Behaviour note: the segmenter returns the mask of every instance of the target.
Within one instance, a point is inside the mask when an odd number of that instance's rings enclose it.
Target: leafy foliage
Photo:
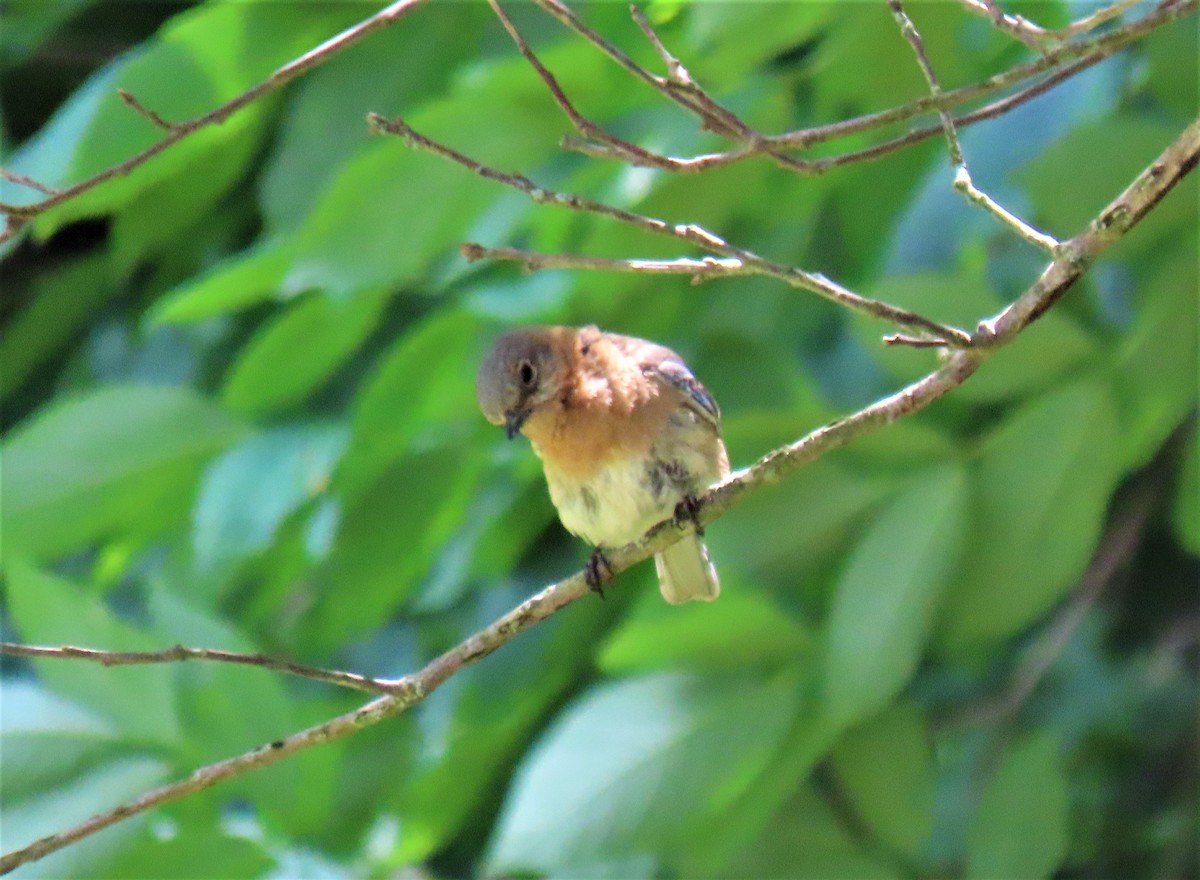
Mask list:
[[[934,142],[806,179],[757,160],[696,176],[676,177],[558,150],[569,124],[482,3],[431,5],[142,167],[38,218],[25,242],[4,247],[3,627],[7,638],[122,650],[187,645],[265,652],[384,677],[408,672],[580,563],[583,550],[558,527],[532,453],[482,422],[473,400],[474,365],[493,334],[518,322],[590,323],[662,341],[679,350],[720,400],[735,467],[932,369],[933,353],[880,346],[881,327],[762,278],[689,286],[687,278],[520,271],[462,261],[461,240],[616,257],[676,257],[677,244],[550,205],[540,207],[394,139],[368,139],[364,114],[401,115],[418,129],[508,171],[678,223],[696,222],[781,261],[825,273],[865,293],[965,326],[1000,309],[1037,276],[1041,258],[951,191],[942,146]],[[412,714],[118,826],[25,869],[23,876],[386,876],[413,864],[429,874],[657,877],[1178,876],[1195,866],[1198,514],[1196,180],[1187,181],[1046,317],[945,401],[754,495],[709,530],[725,593],[714,606],[666,608],[643,570],[626,573],[605,602],[579,602],[448,682]],[[371,2],[116,4],[11,0],[0,40],[4,168],[61,186],[125,158],[162,134],[116,97],[122,87],[171,122],[206,111],[376,8]],[[0,846],[8,851],[208,762],[247,750],[351,707],[359,697],[245,668],[190,665],[116,668],[4,658]],[[1182,21],[1012,113],[966,131],[964,145],[978,182],[1055,236],[1070,237],[1197,113],[1194,25]],[[670,48],[712,93],[762,130],[782,131],[885,108],[923,94],[919,73],[884,4],[662,2],[646,10]],[[675,154],[709,152],[720,142],[529,5],[510,12],[583,113],[624,137]],[[1022,48],[955,4],[910,4],[947,87],[982,80],[1024,57]],[[619,3],[584,7],[589,23],[649,67],[661,64]],[[53,62],[108,32],[120,56],[78,58],[71,82]],[[1069,21],[1067,3],[1010,4],[1050,27]],[[1013,691],[1040,662],[1046,634],[1063,636],[1032,692]],[[1091,594],[1078,626],[1064,628],[1063,601]],[[35,195],[4,181],[6,202]]]

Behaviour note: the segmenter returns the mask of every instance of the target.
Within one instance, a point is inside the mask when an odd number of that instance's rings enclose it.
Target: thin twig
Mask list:
[[[960,129],[984,120],[995,118],[1048,91],[1055,86],[1103,60],[1109,56],[1099,53],[1094,53],[1005,98],[996,101],[970,112],[953,118],[954,125]],[[938,124],[914,129],[903,135],[870,147],[812,161],[821,171],[863,161],[870,161],[943,133],[942,125]]]
[[[140,115],[148,119],[151,123],[165,131],[172,132],[177,128],[176,124],[168,122],[156,112],[146,107],[131,93],[124,89],[117,89],[120,100]]]
[[[565,113],[577,131],[586,136],[602,143],[613,157],[639,165],[664,168],[669,166],[669,160],[630,142],[609,133],[578,112],[561,87],[556,78],[542,63],[497,0],[488,0],[489,5],[522,55],[542,80],[555,102]]]
[[[320,65],[374,31],[392,24],[428,0],[396,0],[391,4],[277,69],[264,80],[209,112],[190,120],[173,124],[162,139],[125,160],[36,202],[21,204],[0,202],[0,212],[8,216],[4,231],[0,231],[0,245],[8,240],[31,219],[112,179],[126,175],[182,140],[202,129],[220,123],[269,92],[275,91],[304,73]]]
[[[527,271],[554,269],[588,270],[663,275],[690,275],[696,283],[712,278],[733,276],[744,272],[744,262],[734,258],[703,257],[699,259],[683,257],[670,260],[604,258],[569,254],[550,254],[511,248],[492,248],[471,242],[460,244],[460,253],[470,262],[486,260],[517,262]]]
[[[140,665],[201,660],[259,667],[374,694],[394,693],[398,685],[396,681],[371,678],[354,673],[323,669],[272,657],[258,653],[250,654],[203,648],[192,648],[179,645],[157,651],[120,651],[100,650],[74,646],[45,647],[4,642],[0,644],[0,654],[37,658],[73,659],[94,662],[105,666]]]
[[[630,14],[664,65],[669,79],[681,85],[694,84],[690,74],[677,57],[668,50],[641,10],[635,5],[630,5]]]
[[[482,177],[505,185],[524,193],[537,204],[555,204],[575,211],[608,217],[646,231],[675,238],[695,246],[741,262],[740,273],[772,276],[795,287],[807,290],[857,312],[944,340],[952,347],[969,347],[972,343],[970,335],[959,329],[946,326],[914,312],[856,294],[820,274],[807,272],[771,261],[743,248],[733,246],[714,234],[696,225],[671,224],[659,219],[638,214],[577,195],[557,192],[541,187],[525,176],[500,171],[419,133],[401,119],[388,119],[373,113],[368,115],[368,122],[374,130],[400,136],[410,148],[425,150],[462,166]]]
[[[132,816],[295,754],[346,736],[411,708],[463,667],[495,651],[524,630],[589,593],[583,572],[579,572],[535,595],[420,670],[395,681],[395,693],[372,700],[359,709],[235,757],[200,768],[187,777],[134,798],[66,830],[48,836],[0,857],[0,873],[11,871]],[[668,520],[653,527],[640,540],[606,554],[614,575],[666,548],[697,527],[707,526],[759,488],[777,482],[831,450],[922,409],[963,383],[995,349],[987,345],[953,352],[939,368],[903,390],[774,451],[714,487],[699,500],[695,522]],[[1200,123],[1199,119],[1187,127],[1135,181],[1077,236],[1066,242],[1041,276],[1010,306],[980,327],[995,345],[1006,344],[1055,303],[1081,277],[1100,254],[1132,229],[1200,160]]]
[[[768,152],[778,161],[782,149],[800,149],[876,129],[941,109],[950,109],[1019,84],[1031,78],[1087,57],[1088,63],[1072,70],[1073,74],[1109,56],[1157,28],[1196,12],[1200,0],[1162,0],[1153,11],[1137,20],[1091,39],[1068,43],[1047,50],[1040,57],[979,82],[915,100],[902,105],[834,123],[773,135],[758,135],[743,139],[743,145],[731,150],[687,158],[667,157],[672,171],[695,173],[742,161]],[[585,24],[572,10],[556,0],[536,0],[539,6],[598,49],[625,70],[701,119],[702,127],[724,134],[731,123],[713,117],[707,108],[696,103],[693,96],[646,70],[621,50]],[[819,174],[831,167],[883,154],[870,147],[840,161],[800,160],[789,168],[804,173]],[[613,153],[602,146],[568,139],[566,145],[594,155],[612,157]],[[737,140],[736,132],[729,135]]]
[[[1040,51],[1051,45],[1063,42],[1073,37],[1088,32],[1117,17],[1136,6],[1142,0],[1121,0],[1081,18],[1060,29],[1046,29],[1020,15],[1003,12],[993,0],[960,0],[961,4],[969,11],[987,18],[995,27],[1033,49]]]
[[[1018,237],[1053,254],[1059,243],[1056,239],[1036,229],[1008,210],[973,183],[951,114],[946,109],[938,109],[938,116],[955,173],[953,183],[954,189],[962,194],[970,202],[982,207],[1011,229]],[[903,7],[901,0],[888,0],[888,5],[905,39],[912,48],[931,95],[936,99],[943,94],[940,83],[925,49],[923,39]]]
[[[698,118],[702,129],[744,143],[748,154],[767,154],[781,167],[800,173],[813,173],[807,160],[792,157],[781,151],[770,148],[765,137],[722,106],[696,84],[666,48],[636,7],[630,6],[631,14],[668,68],[668,77],[653,74],[585,23],[569,8],[557,0],[535,0],[541,8],[617,63],[624,69],[685,110]],[[647,164],[681,172],[703,170],[690,160],[683,160],[652,153],[653,158]],[[603,144],[594,144],[569,138],[562,145],[591,155],[612,158],[615,154]]]
[[[47,195],[54,195],[59,191],[52,187],[46,185],[24,175],[4,169],[0,168],[0,177],[13,183],[29,188]]]

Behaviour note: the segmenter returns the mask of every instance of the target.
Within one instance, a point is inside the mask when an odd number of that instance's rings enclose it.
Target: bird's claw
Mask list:
[[[682,526],[690,523],[694,528],[695,534],[699,537],[704,537],[704,529],[699,520],[701,505],[695,496],[686,494],[675,507],[674,518],[676,524]]]
[[[601,548],[595,547],[589,557],[585,569],[585,578],[588,588],[599,595],[601,599],[604,599],[603,585],[611,581],[614,575],[611,565]]]

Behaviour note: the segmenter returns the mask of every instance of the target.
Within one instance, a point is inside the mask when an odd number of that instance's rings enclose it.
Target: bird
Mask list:
[[[661,595],[671,604],[718,598],[719,578],[700,536],[696,497],[730,473],[717,402],[674,351],[656,343],[589,327],[529,326],[499,335],[478,369],[476,388],[479,406],[489,423],[504,427],[509,440],[524,434],[542,463],[550,498],[565,529],[593,545],[586,572],[589,586],[603,597],[602,582],[613,576],[604,551],[636,540],[656,523],[669,518],[692,521],[698,528],[655,556]]]

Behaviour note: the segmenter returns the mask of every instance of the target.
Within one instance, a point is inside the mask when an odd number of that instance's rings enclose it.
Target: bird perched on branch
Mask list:
[[[524,433],[543,463],[550,496],[565,528],[594,545],[587,569],[589,585],[596,590],[611,573],[602,549],[619,547],[640,537],[652,525],[670,517],[696,519],[696,497],[730,472],[717,403],[677,354],[662,345],[586,327],[542,326],[515,330],[499,337],[477,373],[477,397],[488,421],[505,427],[509,439]],[[719,579],[698,534],[689,535],[655,556],[661,594],[670,603],[715,599],[719,592]]]

